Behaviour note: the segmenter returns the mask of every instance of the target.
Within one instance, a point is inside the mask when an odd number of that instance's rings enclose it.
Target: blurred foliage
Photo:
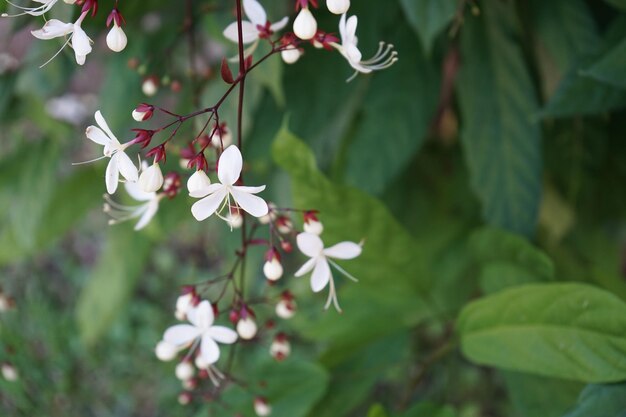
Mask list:
[[[462,417],[626,417],[626,284],[624,269],[626,246],[626,0],[393,0],[378,3],[354,0],[350,12],[359,15],[359,45],[367,58],[382,39],[395,45],[401,59],[391,69],[345,82],[352,72],[340,54],[309,48],[297,64],[288,66],[275,56],[249,75],[244,108],[244,148],[251,182],[268,184],[264,197],[286,206],[319,208],[326,243],[364,240],[363,255],[346,266],[359,282],[337,279],[343,314],[322,310],[324,296],[310,293],[308,281],[287,276],[269,293],[276,297],[287,285],[298,299],[298,315],[276,325],[293,336],[293,355],[279,364],[268,355],[269,338],[235,348],[240,359],[234,369],[273,404],[273,416]],[[130,223],[109,227],[102,211],[104,164],[71,166],[98,155],[83,133],[99,108],[122,141],[132,138],[132,109],[147,98],[141,92],[142,78],[154,73],[163,83],[157,96],[149,100],[183,114],[214,103],[227,88],[217,75],[222,56],[235,56],[235,48],[220,36],[233,17],[231,0],[192,2],[197,58],[191,71],[183,2],[120,2],[130,45],[116,56],[103,45],[107,2],[85,28],[95,42],[85,67],[77,67],[69,48],[40,70],[61,44],[55,41],[33,42],[28,32],[43,22],[26,17],[0,21],[0,55],[15,57],[19,65],[0,69],[0,261],[2,290],[16,298],[17,310],[0,313],[0,363],[11,362],[21,374],[17,383],[0,379],[0,416],[84,416],[254,415],[251,394],[235,386],[219,401],[182,407],[176,400],[181,388],[173,373],[174,365],[158,363],[152,352],[164,329],[175,321],[171,312],[181,284],[204,281],[227,270],[240,236],[217,222],[195,223],[188,210],[192,200],[183,195],[165,202],[150,227],[135,234]],[[79,120],[72,123],[52,118],[50,101],[68,93],[81,98]],[[258,292],[267,285],[261,273],[262,251],[254,250],[247,269],[247,291]],[[291,1],[265,1],[271,21],[293,12]],[[226,101],[220,117],[234,127],[237,102],[233,96]],[[317,14],[320,27],[334,31],[338,20],[321,6]],[[73,9],[59,1],[51,17],[69,20]],[[179,136],[190,138],[204,121],[182,127]],[[172,152],[166,169],[183,172]],[[289,275],[300,263],[297,259],[284,261]],[[272,305],[259,307],[259,316],[271,315]],[[172,92],[171,81],[182,83],[181,92]],[[3,2],[0,11],[13,9]]]

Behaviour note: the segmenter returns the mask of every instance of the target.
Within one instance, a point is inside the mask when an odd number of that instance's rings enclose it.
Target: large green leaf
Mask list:
[[[509,397],[514,408],[523,417],[560,417],[574,405],[584,385],[578,382],[562,380],[562,379],[549,378],[515,372],[502,372]]]
[[[427,54],[430,55],[435,38],[441,33],[454,17],[456,8],[457,0],[399,0],[404,9],[407,18],[416,32],[419,36],[423,47]]]
[[[476,363],[552,377],[588,382],[609,382],[623,380],[626,376],[626,304],[611,293],[588,285],[568,283],[558,284],[525,285],[502,291],[469,304],[460,314],[458,325],[464,354]]]
[[[615,86],[621,88],[626,88],[626,59],[623,58],[626,56],[626,38],[609,51],[598,61],[585,71],[585,74],[598,80]]]
[[[483,206],[484,219],[490,224],[528,235],[532,234],[536,225],[541,194],[541,150],[539,126],[531,121],[531,116],[537,111],[537,103],[532,82],[522,56],[512,2],[491,1],[485,1],[481,17],[468,18],[461,34],[463,63],[458,82],[460,106],[464,124],[461,137],[471,176],[471,183]]]
[[[626,417],[626,385],[625,383],[610,385],[590,385],[581,393],[577,407],[564,417]]]

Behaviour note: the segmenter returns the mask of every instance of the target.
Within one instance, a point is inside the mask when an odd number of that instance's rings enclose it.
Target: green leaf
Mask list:
[[[367,417],[388,417],[388,415],[384,407],[380,404],[373,404],[375,405],[371,406],[369,410],[368,409]]]
[[[399,415],[398,417],[455,417],[457,414],[454,408],[450,406],[442,406],[431,403],[426,402],[422,402],[415,405],[408,410],[404,413]]]
[[[126,225],[109,228],[105,247],[96,266],[91,273],[90,279],[82,290],[76,306],[76,317],[82,342],[88,346],[93,346],[109,329],[111,325],[123,309],[133,290],[136,282],[144,269],[145,263],[152,246],[150,241],[143,235],[134,231]]]
[[[624,10],[626,11],[626,0],[606,0],[604,1],[619,9]]]
[[[589,385],[581,394],[576,408],[564,417],[626,417],[626,383],[610,385]]]
[[[419,35],[423,48],[428,56],[430,55],[435,38],[444,30],[454,17],[457,5],[457,0],[400,0],[406,16],[415,31]]]
[[[538,376],[514,372],[502,372],[509,397],[514,408],[523,417],[560,417],[573,407],[584,385],[578,382],[568,381],[560,379],[542,377]]]
[[[463,353],[474,362],[509,370],[514,370],[546,376],[585,382],[613,382],[626,378],[626,304],[610,293],[588,285],[568,283],[558,284],[527,285],[505,290],[471,303],[461,312],[458,323]]]
[[[530,236],[535,231],[541,194],[541,139],[539,126],[531,121],[531,117],[537,110],[537,102],[531,80],[524,62],[520,45],[516,40],[519,32],[511,2],[490,1],[484,3],[481,17],[472,17],[467,20],[463,29],[461,42],[463,63],[458,82],[460,106],[464,124],[461,134],[461,138],[470,172],[472,185],[483,206],[483,217],[490,224]]]
[[[626,38],[615,47],[609,51],[597,62],[583,73],[598,80],[615,86],[623,89],[626,88],[626,59],[623,58],[626,56]]]

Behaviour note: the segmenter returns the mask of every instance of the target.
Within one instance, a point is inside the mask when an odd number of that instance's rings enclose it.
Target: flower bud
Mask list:
[[[6,312],[11,310],[15,308],[15,302],[13,298],[7,295],[0,291],[0,312]]]
[[[10,382],[14,382],[18,380],[19,378],[19,374],[17,370],[11,363],[6,362],[1,365],[1,372],[4,379]]]
[[[226,217],[228,225],[233,229],[237,229],[243,226],[243,217],[239,210],[235,209],[236,210],[231,210],[227,217]]]
[[[287,253],[291,253],[293,251],[293,247],[292,243],[286,240],[282,240],[281,243],[281,247],[283,251]]]
[[[164,177],[163,190],[164,194],[168,196],[170,199],[176,196],[180,190],[181,186],[181,180],[180,175],[176,172],[170,172]]]
[[[141,188],[144,192],[149,193],[158,191],[163,185],[164,179],[162,172],[158,163],[153,163],[150,167],[143,171],[139,177],[138,181]]]
[[[257,397],[254,401],[254,409],[257,416],[261,417],[265,417],[270,415],[272,411],[272,408],[264,397]]]
[[[297,37],[303,40],[307,40],[312,39],[315,35],[317,31],[317,22],[313,15],[310,11],[308,7],[304,7],[300,11],[293,24],[293,31]]]
[[[311,233],[317,235],[321,235],[324,229],[322,223],[317,219],[316,212],[312,211],[304,212],[304,232]]]
[[[209,368],[211,364],[209,363],[205,360],[203,355],[197,355],[194,361],[195,366],[200,370],[205,370]]]
[[[291,351],[291,346],[289,341],[284,333],[278,333],[274,339],[270,347],[270,353],[275,360],[280,361],[286,359],[290,355]]]
[[[145,79],[142,84],[142,93],[149,97],[154,96],[158,91],[158,80],[156,77],[152,76]]]
[[[187,182],[187,188],[189,193],[192,194],[196,192],[200,192],[208,187],[212,183],[206,173],[202,170],[198,170],[190,176]]]
[[[216,127],[216,130],[211,139],[211,145],[218,149],[225,149],[232,144],[233,141],[232,134],[225,124],[222,124],[218,127]]]
[[[326,4],[329,11],[334,14],[341,15],[347,12],[350,6],[350,0],[327,0]]]
[[[269,201],[268,206],[269,209],[267,214],[259,218],[258,219],[261,224],[268,224],[276,219],[276,208],[277,208],[275,204]]]
[[[288,319],[292,318],[295,314],[296,310],[296,306],[295,301],[282,299],[277,303],[275,310],[277,316],[283,319]]]
[[[249,340],[253,339],[256,335],[258,330],[257,325],[253,317],[249,315],[245,318],[241,318],[237,323],[236,330],[238,334],[241,338],[245,340]]]
[[[194,378],[190,378],[182,381],[182,385],[183,389],[190,391],[194,390],[198,385],[198,380]]]
[[[167,362],[172,360],[176,357],[178,352],[177,347],[165,341],[161,341],[156,345],[155,352],[157,358],[162,361]]]
[[[176,305],[176,313],[183,317],[179,320],[184,320],[189,310],[199,303],[199,297],[195,293],[194,287],[183,289],[183,294],[177,298]]]
[[[120,52],[126,48],[127,42],[127,37],[121,27],[116,24],[115,23],[107,35],[106,39],[107,47],[114,52]]]
[[[276,220],[276,227],[279,233],[284,234],[289,234],[293,229],[293,224],[289,218],[282,216]]]
[[[195,369],[191,363],[187,361],[183,361],[178,364],[175,369],[175,375],[179,380],[184,381],[192,378],[195,373]]]
[[[132,115],[133,119],[138,122],[142,122],[150,119],[153,115],[154,110],[154,106],[148,104],[142,103],[133,110]]]
[[[292,47],[294,48],[289,48],[282,51],[281,52],[281,57],[283,61],[287,64],[293,64],[297,62],[303,53],[298,48]]]
[[[191,393],[187,392],[182,392],[184,393],[179,394],[178,399],[179,404],[184,406],[190,404],[192,400],[192,396]]]
[[[282,277],[283,273],[283,269],[282,265],[280,261],[280,255],[275,248],[271,248],[266,255],[266,261],[263,267],[263,272],[266,278],[271,281],[276,281]]]

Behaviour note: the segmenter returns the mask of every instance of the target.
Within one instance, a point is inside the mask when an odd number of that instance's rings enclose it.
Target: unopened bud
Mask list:
[[[156,77],[152,76],[145,79],[142,84],[142,91],[146,96],[151,97],[155,95],[158,91],[158,80]]]
[[[114,52],[120,52],[126,48],[127,42],[127,37],[121,27],[116,24],[115,23],[107,35],[106,39],[107,47]]]
[[[192,400],[192,396],[191,393],[187,392],[182,392],[184,393],[179,394],[178,399],[179,404],[184,406],[190,404]]]
[[[1,365],[1,372],[4,379],[8,381],[13,382],[17,381],[19,378],[19,374],[16,368],[11,364],[7,362],[6,362]]]
[[[276,220],[276,227],[279,233],[284,234],[289,234],[293,229],[293,224],[289,218],[282,216]]]
[[[232,144],[233,139],[230,130],[225,126],[227,125],[223,125],[212,135],[211,142],[212,146],[218,149],[222,149],[222,147],[225,149]]]
[[[291,319],[295,315],[296,311],[296,306],[295,301],[282,299],[277,303],[275,310],[277,316],[283,319]]]
[[[282,265],[278,259],[274,259],[270,261],[266,261],[263,267],[263,272],[266,278],[271,281],[276,281],[282,277],[283,273],[283,269]]]
[[[138,122],[142,122],[148,120],[152,117],[154,110],[154,106],[147,104],[143,103],[133,110],[132,115],[133,119]]]
[[[295,47],[291,48],[289,48],[282,51],[281,52],[281,57],[283,61],[287,64],[293,64],[297,62],[301,56],[302,55],[302,51]]]
[[[236,229],[242,227],[243,223],[243,217],[240,212],[239,210],[233,210],[228,214],[227,218],[227,222],[231,228]]]
[[[317,31],[317,22],[314,16],[310,11],[308,7],[304,7],[300,11],[293,24],[293,31],[297,37],[303,40],[308,40],[312,39],[315,35]]]
[[[211,185],[211,181],[207,175],[203,170],[198,170],[190,176],[187,182],[187,188],[190,195],[201,192]]]
[[[254,409],[257,416],[261,417],[265,417],[270,415],[272,411],[272,409],[267,400],[263,397],[257,397],[254,401]]]
[[[345,13],[349,10],[350,4],[350,0],[327,0],[326,4],[329,11],[334,14],[341,15]]]
[[[13,298],[7,295],[0,291],[0,312],[6,312],[11,310],[15,308],[15,302]]]
[[[183,361],[178,364],[175,369],[175,375],[179,380],[184,381],[192,378],[195,373],[195,369],[191,363],[187,361]]]
[[[161,341],[156,345],[155,352],[158,359],[165,362],[173,360],[177,356],[178,350],[175,346],[165,341]]]
[[[209,363],[205,360],[203,355],[197,355],[194,361],[195,366],[200,370],[205,370],[209,368],[211,364]]]
[[[285,359],[290,355],[291,351],[291,346],[289,340],[288,342],[287,336],[283,333],[279,333],[274,339],[270,347],[270,353],[275,360],[281,361]]]
[[[311,233],[317,235],[321,235],[324,229],[322,223],[318,219],[315,212],[305,212],[304,215],[304,232]]]
[[[182,381],[182,387],[186,390],[191,391],[198,387],[198,380],[194,378],[192,378]]]
[[[271,202],[268,203],[268,208],[269,208],[268,212],[266,215],[262,216],[258,219],[261,224],[268,224],[276,219],[276,210],[277,208],[275,204]]]
[[[290,253],[293,251],[293,247],[292,243],[286,240],[282,240],[284,241],[281,241],[281,247],[285,253]]]
[[[162,172],[158,163],[154,163],[140,174],[138,182],[141,188],[144,192],[149,193],[158,191],[163,185],[164,179]]]
[[[249,316],[245,318],[241,318],[237,323],[236,330],[238,334],[242,339],[247,340],[251,340],[256,336],[258,328],[256,323],[253,317]]]

